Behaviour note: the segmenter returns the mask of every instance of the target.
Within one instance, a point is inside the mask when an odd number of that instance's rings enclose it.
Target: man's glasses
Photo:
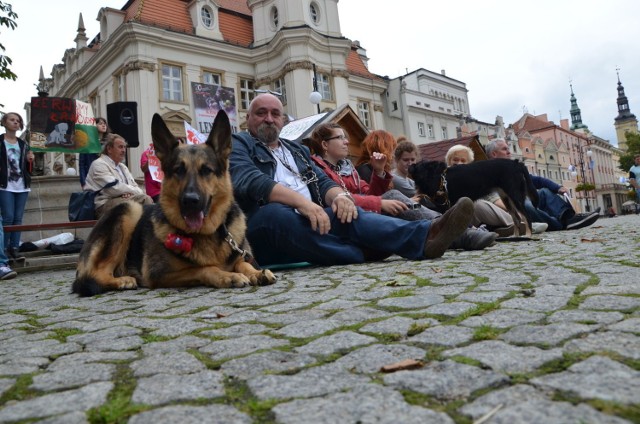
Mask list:
[[[329,141],[335,139],[339,139],[347,141],[350,139],[345,135],[336,135],[338,136],[329,137],[331,138],[326,138],[325,141]]]
[[[269,93],[276,96],[281,97],[283,93],[279,92],[265,89],[255,89],[254,92],[258,94]]]

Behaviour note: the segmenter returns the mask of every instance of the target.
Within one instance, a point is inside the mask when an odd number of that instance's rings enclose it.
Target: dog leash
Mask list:
[[[222,224],[221,229],[224,236],[224,240],[229,244],[233,251],[241,255],[245,262],[247,262],[257,269],[261,269],[258,264],[253,255],[248,251],[240,248],[240,247],[232,237],[226,226],[226,224]]]

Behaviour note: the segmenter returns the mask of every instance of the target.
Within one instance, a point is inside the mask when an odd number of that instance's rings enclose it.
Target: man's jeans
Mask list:
[[[311,229],[309,220],[290,207],[279,203],[270,203],[260,208],[251,218],[248,223],[247,236],[252,248],[253,254],[260,265],[269,265],[302,262],[324,265],[362,263],[366,260],[363,249],[400,255],[405,258],[415,260],[424,258],[424,249],[431,222],[426,220],[418,221],[407,221],[370,212],[358,208],[358,218],[349,224],[342,224],[329,207],[325,209],[331,221],[330,234],[322,235]]]
[[[548,231],[556,231],[563,230],[566,224],[566,220],[574,216],[575,212],[569,203],[565,201],[559,196],[546,188],[538,189],[538,194],[539,200],[537,209],[528,199],[525,202],[525,208],[530,218],[534,222],[543,222],[548,224]]]

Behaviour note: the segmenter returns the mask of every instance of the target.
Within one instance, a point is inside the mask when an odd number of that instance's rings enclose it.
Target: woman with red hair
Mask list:
[[[384,158],[386,162],[384,166],[384,174],[389,174],[391,170],[391,162],[397,143],[395,137],[389,132],[382,130],[374,130],[367,135],[361,144],[362,152],[356,163],[357,170],[360,176],[366,181],[370,181],[372,175],[373,167],[372,161],[378,161]]]

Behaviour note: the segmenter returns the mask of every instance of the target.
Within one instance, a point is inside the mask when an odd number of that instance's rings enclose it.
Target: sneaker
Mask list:
[[[1,267],[0,265],[0,280],[6,280],[14,278],[17,276],[17,273],[7,266],[6,265],[2,265]]]
[[[548,226],[548,224],[546,223],[538,222],[534,222],[530,225],[532,225],[532,234],[539,234],[543,233],[547,230]]]
[[[432,259],[441,257],[454,240],[461,236],[468,227],[472,220],[474,211],[473,202],[468,198],[462,197],[444,214],[440,217],[433,220],[432,221],[428,236],[425,242],[424,253],[424,257],[428,259]]]
[[[581,215],[576,214],[576,215],[567,221],[566,230],[572,230],[586,227],[591,225],[597,221],[599,217],[599,212],[593,212],[589,214],[579,214]]]
[[[466,229],[449,247],[449,249],[477,250],[481,250],[494,245],[498,234],[493,232],[483,231],[476,229]]]

